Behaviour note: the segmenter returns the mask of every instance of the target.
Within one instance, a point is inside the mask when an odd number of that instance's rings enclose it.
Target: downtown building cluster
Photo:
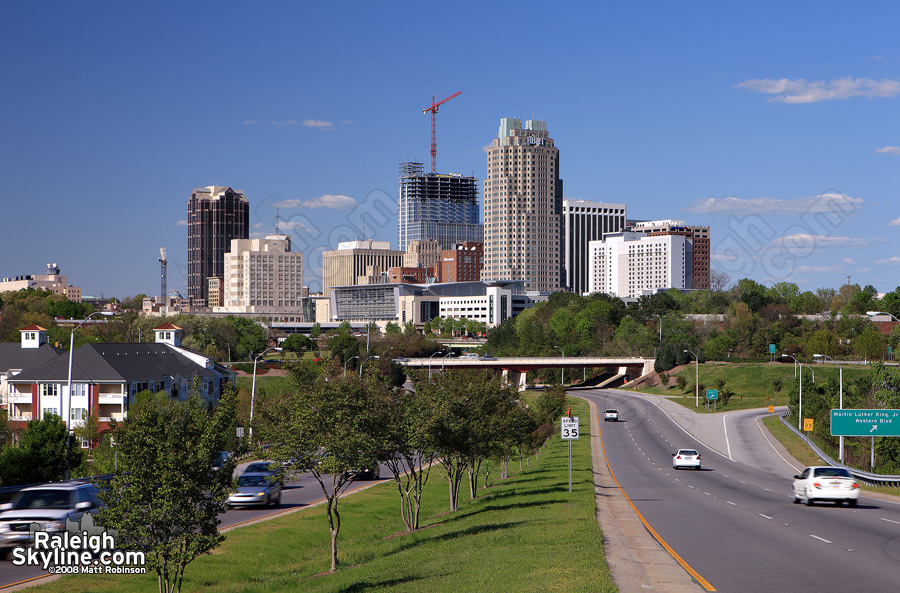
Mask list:
[[[560,152],[545,121],[503,118],[487,152],[486,177],[483,182],[483,223],[480,218],[478,179],[456,173],[426,173],[422,162],[401,162],[398,172],[398,246],[364,237],[339,243],[336,249],[322,252],[322,293],[312,294],[303,284],[303,254],[291,252],[290,236],[275,233],[260,239],[249,239],[249,204],[243,193],[221,185],[195,189],[188,202],[188,297],[181,304],[196,312],[259,315],[273,322],[336,323],[343,321],[424,324],[435,316],[464,317],[495,325],[561,289],[581,295],[602,292],[628,300],[668,289],[688,290],[709,288],[710,229],[667,218],[640,221],[628,219],[626,204],[564,199]]]

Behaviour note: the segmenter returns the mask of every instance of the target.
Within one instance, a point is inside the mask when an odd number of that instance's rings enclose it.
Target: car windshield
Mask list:
[[[814,477],[831,477],[852,478],[851,474],[846,470],[842,468],[834,468],[831,467],[827,468],[816,468],[814,471]]]
[[[697,450],[693,450],[684,449],[679,451],[679,454],[689,456],[699,455],[698,454]]]
[[[18,497],[12,502],[14,510],[35,509],[68,509],[74,506],[71,501],[70,491],[64,490],[30,490],[19,493]]]
[[[613,409],[610,409],[606,410],[606,413],[617,413],[617,410]]]
[[[238,487],[245,487],[266,486],[267,482],[265,476],[253,476],[243,475],[238,478]]]
[[[266,462],[259,462],[248,465],[245,471],[248,472],[271,472],[270,464]]]

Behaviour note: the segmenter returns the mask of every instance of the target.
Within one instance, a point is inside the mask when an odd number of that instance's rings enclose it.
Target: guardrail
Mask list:
[[[900,476],[896,476],[876,474],[860,470],[844,465],[828,456],[805,435],[785,419],[791,412],[783,412],[779,416],[782,423],[789,429],[799,437],[805,441],[816,454],[829,465],[843,468],[848,470],[856,479],[865,484],[871,486],[900,487]]]

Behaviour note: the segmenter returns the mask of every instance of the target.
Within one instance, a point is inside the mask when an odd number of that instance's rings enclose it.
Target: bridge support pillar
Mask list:
[[[514,385],[518,391],[525,391],[527,384],[527,371],[519,371],[511,369],[504,369],[502,372],[502,376],[506,383]]]

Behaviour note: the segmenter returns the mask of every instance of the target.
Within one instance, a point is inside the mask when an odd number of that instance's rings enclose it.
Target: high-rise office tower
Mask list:
[[[225,256],[223,291],[223,306],[231,311],[256,312],[276,312],[300,308],[302,288],[302,253],[291,252],[291,241],[288,235],[270,235],[262,239],[232,239],[230,250]]]
[[[479,222],[478,198],[476,179],[456,173],[447,174],[425,173],[423,163],[407,162],[400,164],[399,187],[399,250],[406,251],[412,241],[438,240],[441,249],[451,249],[460,242],[481,242],[483,238],[483,227]]]
[[[563,247],[564,277],[563,282],[574,293],[580,295],[588,291],[590,272],[588,262],[588,242],[603,239],[607,234],[624,231],[626,220],[626,205],[594,202],[578,200],[563,200]]]
[[[487,178],[484,183],[485,264],[481,276],[484,281],[514,280],[522,282],[525,290],[554,291],[561,287],[561,227],[563,187],[559,174],[559,152],[549,135],[545,121],[527,120],[523,129],[521,119],[502,118],[499,133],[488,152]]]
[[[224,273],[224,257],[229,248],[232,239],[249,239],[249,204],[243,193],[226,186],[208,186],[201,188],[195,188],[188,202],[188,296],[193,306],[206,306],[208,297],[208,279],[212,277],[222,278]]]

